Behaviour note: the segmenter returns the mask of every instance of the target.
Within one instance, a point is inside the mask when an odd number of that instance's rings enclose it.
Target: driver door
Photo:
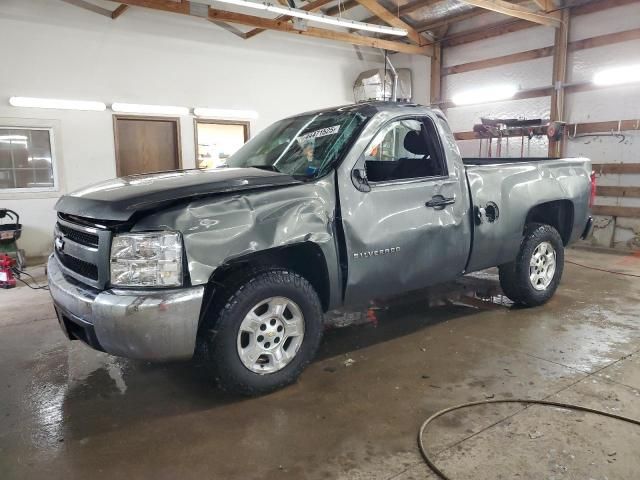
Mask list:
[[[468,193],[462,188],[464,171],[453,165],[448,166],[435,121],[428,116],[394,119],[382,125],[350,171],[343,169],[339,177],[340,204],[346,247],[348,270],[345,295],[345,302],[354,303],[452,280],[462,274],[468,257],[471,237],[468,210]]]

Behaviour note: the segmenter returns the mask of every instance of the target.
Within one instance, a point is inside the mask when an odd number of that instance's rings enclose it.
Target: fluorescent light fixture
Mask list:
[[[254,119],[258,118],[258,113],[254,111],[248,110],[217,109],[215,108],[204,108],[200,107],[198,108],[194,108],[193,112],[195,116],[200,117],[223,119]]]
[[[341,18],[334,17],[318,13],[313,13],[302,10],[284,6],[269,5],[266,11],[299,18],[312,22],[320,23],[360,30],[368,31],[385,34],[401,36],[406,36],[408,32],[404,29],[379,25]],[[219,0],[223,2],[228,0]]]
[[[455,105],[467,105],[483,103],[512,99],[518,90],[516,86],[512,85],[496,85],[498,86],[484,87],[465,91],[455,95],[453,95],[452,100]]]
[[[17,107],[56,109],[78,110],[91,111],[102,111],[106,110],[106,105],[101,102],[91,101],[69,100],[28,97],[11,97],[9,100],[10,105]]]
[[[185,116],[189,114],[189,109],[186,107],[175,106],[157,105],[134,104],[124,103],[117,103],[117,102],[111,105],[112,110],[117,113],[140,114],[174,115],[179,116]]]
[[[600,86],[617,85],[638,82],[640,82],[640,65],[631,65],[629,66],[619,67],[607,69],[596,73],[593,78],[593,83]]]
[[[264,10],[281,15],[287,15],[293,17],[300,18],[312,22],[327,24],[342,27],[359,30],[363,30],[390,35],[406,36],[408,33],[406,29],[391,27],[330,16],[320,13],[309,12],[304,10],[280,5],[276,5],[269,3],[261,3],[244,0],[215,0],[220,2],[253,9]]]

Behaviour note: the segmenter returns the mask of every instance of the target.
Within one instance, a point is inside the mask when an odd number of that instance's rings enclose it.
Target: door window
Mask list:
[[[371,182],[383,182],[428,177],[438,177],[447,175],[445,164],[435,128],[430,119],[404,119],[392,122],[384,127],[375,137],[365,152],[365,168],[367,179]]]

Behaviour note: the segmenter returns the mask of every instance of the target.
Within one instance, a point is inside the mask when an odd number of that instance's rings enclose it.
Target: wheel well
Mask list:
[[[216,269],[208,283],[206,297],[210,302],[219,290],[215,285],[222,285],[237,278],[242,276],[244,272],[274,267],[286,268],[302,276],[311,283],[318,295],[324,311],[328,310],[330,299],[330,286],[328,270],[324,254],[317,244],[310,242],[303,242],[283,247],[278,247],[250,254],[231,261]]]
[[[559,233],[563,241],[564,245],[567,245],[570,239],[573,228],[574,208],[573,203],[569,200],[558,200],[537,205],[531,209],[527,215],[525,223],[525,227],[531,223],[540,223],[547,224],[554,227]]]

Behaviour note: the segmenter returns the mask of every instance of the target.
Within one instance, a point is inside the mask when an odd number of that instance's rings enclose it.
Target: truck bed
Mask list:
[[[467,271],[478,270],[511,261],[517,254],[521,241],[525,223],[531,209],[538,205],[549,204],[550,210],[553,202],[571,203],[571,218],[563,219],[562,223],[569,223],[566,240],[577,238],[583,231],[587,215],[588,196],[590,191],[591,162],[585,158],[552,158],[526,157],[524,158],[467,158],[463,159],[468,180],[472,206],[474,210],[474,230],[472,251]],[[492,207],[495,211],[493,220],[485,216],[478,217],[478,211]]]
[[[484,165],[524,163],[531,162],[543,161],[548,160],[557,160],[560,158],[552,157],[516,157],[512,158],[500,157],[491,158],[471,157],[462,158],[464,165]]]

